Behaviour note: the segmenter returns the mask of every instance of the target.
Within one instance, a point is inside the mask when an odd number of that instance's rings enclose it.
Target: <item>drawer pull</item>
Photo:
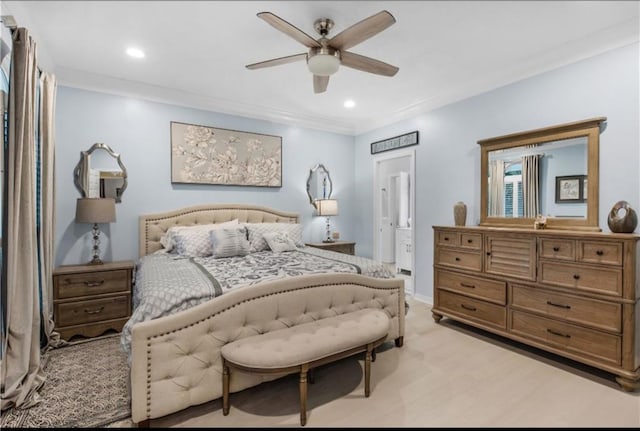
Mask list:
[[[475,288],[475,285],[469,284],[464,283],[460,282],[460,286],[468,288]]]
[[[448,237],[444,237],[444,240],[447,241],[450,239]]]
[[[475,311],[477,310],[476,307],[470,306],[464,305],[466,304],[461,304],[460,306],[464,309],[471,311]]]
[[[460,258],[459,257],[455,257],[455,261],[458,261],[456,262],[460,261]]]
[[[596,253],[598,256],[602,256],[604,253],[604,251],[602,250],[597,250]]]
[[[99,280],[101,281],[86,281],[84,282],[87,287],[95,287],[103,285],[106,282],[103,280]]]
[[[105,306],[103,306],[98,309],[94,310],[90,310],[86,309],[83,311],[87,314],[97,314],[103,311],[104,307]]]
[[[571,309],[571,306],[562,304],[557,304],[550,301],[547,301],[547,304],[556,307],[568,309]]]
[[[567,334],[560,333],[550,329],[547,329],[547,333],[548,332],[554,335],[566,338],[571,338],[571,335]]]
[[[491,252],[486,252],[487,257],[488,256],[491,256]]]
[[[578,274],[574,274],[573,277],[575,280],[579,280],[580,279],[580,275]]]
[[[468,239],[467,241],[469,244],[473,243],[473,240],[472,239]]]
[[[560,247],[556,246],[554,246],[553,249],[554,252],[558,252],[560,249]]]

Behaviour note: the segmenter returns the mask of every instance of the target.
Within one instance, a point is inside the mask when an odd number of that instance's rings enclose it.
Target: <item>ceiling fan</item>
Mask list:
[[[386,76],[393,76],[398,72],[398,68],[378,60],[346,51],[350,48],[368,39],[384,30],[396,22],[394,18],[388,11],[384,10],[355,24],[329,39],[328,35],[335,22],[328,18],[322,18],[315,21],[314,27],[321,37],[316,40],[288,22],[270,12],[260,12],[257,16],[276,28],[309,48],[308,52],[269,60],[247,65],[247,69],[256,69],[280,65],[306,59],[309,71],[313,73],[314,93],[321,93],[327,90],[330,75],[338,71],[340,65],[366,72]]]

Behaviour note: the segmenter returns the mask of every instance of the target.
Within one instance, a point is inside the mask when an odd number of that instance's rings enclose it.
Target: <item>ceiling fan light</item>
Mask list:
[[[309,58],[308,59],[308,67],[309,71],[315,75],[322,76],[329,76],[337,72],[339,68],[340,64],[340,60],[337,56],[330,54],[318,54]]]

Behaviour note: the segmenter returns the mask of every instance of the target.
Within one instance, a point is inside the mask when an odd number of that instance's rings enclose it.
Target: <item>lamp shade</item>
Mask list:
[[[77,200],[75,221],[78,223],[110,223],[116,221],[115,206],[115,200],[112,198],[79,198]]]
[[[320,199],[316,201],[316,206],[318,215],[323,216],[333,216],[338,215],[338,205],[337,200],[333,199]]]

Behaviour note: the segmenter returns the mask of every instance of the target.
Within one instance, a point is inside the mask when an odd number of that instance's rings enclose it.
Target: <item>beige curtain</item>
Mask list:
[[[539,213],[539,155],[526,155],[522,157],[522,178],[523,200],[523,217],[533,218],[537,217]]]
[[[8,167],[7,171],[8,205],[7,228],[4,253],[6,253],[6,299],[7,303],[6,322],[6,335],[3,348],[4,356],[0,365],[3,379],[1,406],[2,411],[13,406],[26,409],[41,401],[37,392],[46,379],[41,366],[40,333],[41,323],[39,301],[36,212],[36,147],[35,143],[36,111],[37,64],[35,43],[24,28],[18,28],[12,33],[13,41],[9,98],[9,130],[7,154]]]
[[[40,265],[43,324],[48,347],[57,347],[68,343],[60,339],[60,334],[54,331],[53,310],[53,294],[52,275],[54,263],[54,253],[55,199],[54,187],[55,143],[55,130],[54,119],[56,88],[57,84],[54,75],[44,71],[40,77],[40,135],[40,164],[41,168],[40,179],[41,186],[40,205]]]
[[[489,163],[489,191],[488,214],[490,216],[500,217],[504,215],[504,160],[491,160]]]

